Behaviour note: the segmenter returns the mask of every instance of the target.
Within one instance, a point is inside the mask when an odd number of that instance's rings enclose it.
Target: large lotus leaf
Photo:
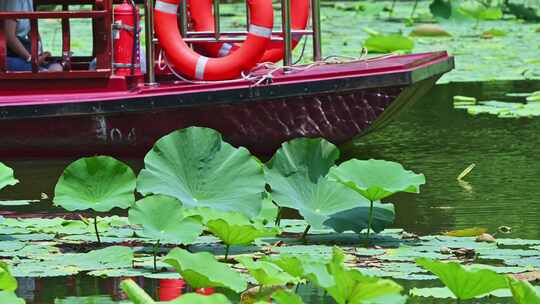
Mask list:
[[[51,265],[58,265],[63,268],[68,267],[76,267],[82,271],[132,267],[133,260],[134,258],[133,251],[130,247],[122,246],[112,246],[102,249],[94,250],[87,253],[79,253],[56,255],[50,259]],[[45,261],[49,261],[47,258]]]
[[[0,291],[0,303],[19,304],[25,304],[25,303],[24,299],[18,298],[16,294],[12,291]]]
[[[185,216],[181,203],[177,199],[167,196],[156,195],[150,196],[138,201],[129,211],[129,223],[142,225],[143,229],[139,234],[146,237],[158,240],[164,243],[189,244],[193,243],[203,231],[203,227],[197,219]]]
[[[507,280],[514,300],[518,304],[540,304],[540,291],[532,286],[529,282],[517,280],[508,276]]]
[[[244,245],[249,244],[258,238],[275,236],[281,232],[277,227],[271,228],[267,228],[260,224],[237,224],[226,219],[216,219],[208,222],[206,226],[211,233],[228,245]]]
[[[331,215],[324,223],[325,226],[331,227],[336,231],[340,233],[347,231],[353,231],[360,234],[363,230],[368,228],[370,207],[368,205],[344,211]],[[373,216],[371,229],[378,233],[394,222],[395,216],[395,212],[394,205],[389,203],[385,203],[373,202]]]
[[[145,167],[141,172],[138,178],[138,191],[145,195],[150,194],[164,194],[177,198],[187,207],[207,207],[225,211],[234,211],[241,212],[250,217],[258,216],[261,206],[261,194],[265,189],[265,182],[261,164],[244,148],[236,148],[223,141],[220,134],[212,129],[193,127],[174,132],[158,140],[150,152],[145,157]]]
[[[185,250],[179,248],[175,248],[162,260],[176,269],[186,281],[191,286],[195,288],[218,287],[228,288],[236,292],[243,292],[247,287],[247,283],[244,278],[240,276],[240,274],[233,270],[226,264],[218,262],[213,255],[207,252],[202,252],[193,254]]]
[[[286,285],[292,283],[298,283],[301,279],[293,276],[286,272],[274,263],[258,260],[260,261],[254,261],[251,257],[247,256],[241,256],[235,259],[242,264],[248,270],[251,275],[260,285],[265,287],[278,286]]]
[[[305,254],[299,256],[295,256],[287,254],[282,254],[278,256],[265,257],[261,260],[273,263],[294,277],[302,278],[312,282],[323,288],[331,287],[335,284],[334,280],[330,274],[329,274],[325,263],[319,259],[315,260],[312,256]]]
[[[290,176],[299,172],[303,172],[309,179],[312,183],[316,183],[319,179],[327,174],[329,169],[333,166],[340,155],[340,153],[336,146],[324,139],[316,138],[298,138],[284,143],[280,149],[275,154],[271,160],[266,164],[266,168],[271,171],[276,171],[285,177]]]
[[[498,289],[508,288],[505,276],[498,274],[494,271],[487,269],[468,267],[463,266],[455,262],[450,262],[446,263],[424,258],[416,259],[416,263],[436,275],[453,293],[459,300],[468,300],[491,292]]]
[[[0,190],[9,185],[14,185],[20,182],[16,179],[15,179],[13,174],[13,170],[2,163],[0,161]]]
[[[131,206],[135,200],[136,177],[132,169],[122,162],[110,157],[104,156],[96,156],[98,157],[83,158],[76,161],[69,165],[64,171],[55,188],[54,204],[70,211],[83,210],[91,209],[100,212],[106,212],[116,207],[125,209]]]
[[[330,181],[322,177],[315,183],[311,182],[307,176],[300,172],[289,176],[285,176],[274,170],[269,170],[266,175],[268,181],[272,188],[272,195],[273,199],[279,206],[291,208],[298,210],[308,224],[315,228],[323,228],[323,223],[330,215],[370,203],[366,199],[346,186],[334,181]]]
[[[402,304],[406,302],[406,298],[400,294],[403,289],[400,285],[390,280],[367,276],[356,269],[347,269],[344,265],[345,255],[339,248],[334,248],[332,260],[328,265],[328,269],[335,281],[335,285],[326,288],[327,291],[338,304],[363,304],[367,303],[378,304]]]
[[[253,219],[253,221],[258,222],[260,222],[264,224],[273,224],[275,221],[278,215],[279,211],[279,207],[274,203],[270,194],[266,192],[264,193],[263,194],[263,198],[261,208],[261,210],[258,216]]]
[[[11,291],[15,291],[17,288],[17,283],[16,279],[12,276],[10,272],[7,264],[3,262],[0,262],[0,290]]]
[[[424,175],[405,170],[401,164],[393,162],[381,160],[359,160],[353,159],[330,169],[329,177],[345,184],[358,192],[371,201],[379,201],[395,193],[400,192],[419,193],[420,185],[425,184],[425,179]]]

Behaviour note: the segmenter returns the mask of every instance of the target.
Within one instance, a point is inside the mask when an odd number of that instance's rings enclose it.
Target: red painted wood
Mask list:
[[[5,34],[3,28],[4,28],[3,24],[3,20],[0,20],[0,73],[6,70],[6,65],[7,47]]]
[[[47,11],[25,12],[0,12],[0,19],[4,20],[7,19],[29,19],[33,20],[38,19],[61,19],[65,18],[76,19],[85,19],[103,17],[108,16],[109,12],[105,10],[98,10],[96,11],[67,11],[69,12],[61,11]]]

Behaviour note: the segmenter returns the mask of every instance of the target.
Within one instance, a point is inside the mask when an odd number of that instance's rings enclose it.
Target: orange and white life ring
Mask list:
[[[270,41],[273,26],[274,16],[272,5],[272,0],[248,0],[251,22],[246,40],[237,51],[221,58],[210,58],[199,54],[194,51],[184,42],[179,29],[177,17],[178,6],[182,0],[157,0],[155,6],[155,32],[170,64],[177,70],[191,79],[204,80],[218,80],[233,79],[239,77],[243,71],[249,70],[255,66],[264,54]]]
[[[202,32],[215,30],[212,0],[190,0],[189,5],[190,14],[194,30]],[[305,30],[308,24],[310,8],[310,0],[291,0],[291,26],[292,30]],[[241,47],[241,44],[203,42],[194,44],[200,48],[205,54],[212,57],[223,57],[235,52]],[[265,53],[259,62],[277,62],[284,58],[284,47],[282,41],[271,41]],[[292,45],[293,49],[298,45],[303,35],[301,34],[293,34]]]

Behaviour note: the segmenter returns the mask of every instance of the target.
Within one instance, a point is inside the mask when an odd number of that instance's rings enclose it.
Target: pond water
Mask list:
[[[474,96],[481,100],[511,100],[504,94],[512,92],[528,92],[540,90],[540,82],[510,82],[450,84],[437,86],[424,98],[385,128],[359,138],[343,147],[344,158],[374,158],[398,161],[408,168],[426,175],[427,185],[423,187],[420,195],[397,195],[391,199],[397,209],[396,226],[422,235],[463,228],[484,227],[493,233],[501,225],[512,227],[511,238],[540,239],[540,139],[540,118],[503,119],[487,115],[471,116],[464,111],[453,109],[452,99],[454,95]],[[113,303],[112,299],[121,300],[123,296],[118,287],[120,279],[100,279],[82,276],[48,279],[25,279],[20,281],[19,294],[31,303]],[[1,199],[37,199],[44,193],[49,195],[53,193],[53,188],[64,167],[72,160],[2,160],[14,169],[21,184],[3,191]],[[307,286],[298,290],[308,303],[320,303],[322,296],[320,292]],[[51,212],[50,204],[45,200],[40,204],[34,204],[29,207],[18,207],[9,209],[19,212]],[[144,287],[157,298],[163,291],[158,281],[145,279]],[[437,281],[418,282],[408,281],[398,281],[406,287],[440,285]],[[461,183],[455,178],[470,164],[477,165]],[[450,303],[450,301],[415,299],[409,303]],[[482,303],[511,303],[510,299],[504,300],[484,300]],[[126,160],[136,169],[141,166],[142,160]]]

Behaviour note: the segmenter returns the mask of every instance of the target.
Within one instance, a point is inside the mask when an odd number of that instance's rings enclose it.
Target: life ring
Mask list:
[[[179,30],[177,16],[178,7],[181,0],[157,0],[155,6],[155,32],[170,64],[177,70],[191,79],[204,80],[218,80],[233,79],[239,77],[243,71],[249,70],[255,66],[264,54],[270,41],[273,26],[274,16],[272,5],[272,0],[248,0],[251,22],[246,40],[237,51],[221,58],[210,58],[199,54],[192,50],[184,41]]]
[[[215,29],[214,23],[213,6],[212,0],[189,0],[189,10],[194,30],[202,32],[209,31],[213,32]],[[308,25],[310,6],[310,0],[291,0],[291,26],[292,30],[305,30]],[[203,42],[194,44],[207,55],[213,57],[223,57],[235,52],[241,47],[241,44]],[[284,58],[284,49],[282,41],[271,41],[267,49],[260,62],[277,62]],[[292,45],[293,50],[298,45],[303,35],[301,34],[293,34]]]

